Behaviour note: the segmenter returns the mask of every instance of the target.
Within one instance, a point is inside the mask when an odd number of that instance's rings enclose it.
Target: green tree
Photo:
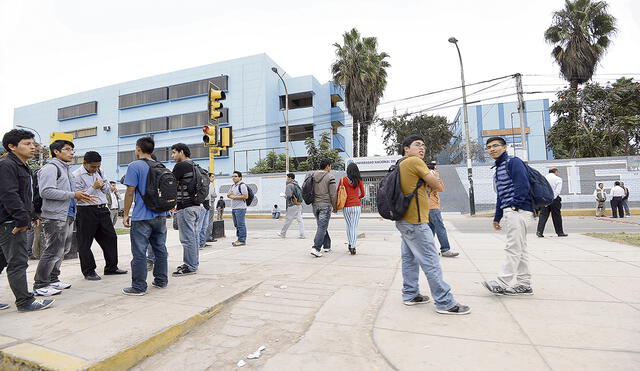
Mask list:
[[[343,34],[343,45],[333,43],[336,50],[336,59],[331,67],[334,81],[345,89],[345,104],[354,121],[353,128],[353,157],[367,156],[368,138],[368,130],[374,120],[377,107],[386,87],[387,74],[386,69],[391,66],[386,59],[390,56],[384,52],[378,52],[377,37],[362,37],[356,28]]]
[[[561,75],[570,83],[571,88],[575,91],[579,84],[583,84],[590,80],[595,71],[597,65],[609,46],[613,35],[616,31],[616,19],[607,12],[608,4],[604,1],[582,0],[566,0],[564,9],[554,12],[552,24],[544,33],[545,40],[553,46],[552,55],[559,66]]]
[[[318,169],[322,159],[329,159],[332,163],[332,168],[335,170],[344,170],[344,162],[337,150],[332,149],[330,134],[327,132],[323,132],[320,136],[320,138],[317,145],[313,138],[309,137],[305,140],[305,144],[308,155],[307,159],[299,163],[298,167],[298,171],[309,171]]]
[[[277,155],[274,151],[267,153],[266,157],[262,159],[255,163],[254,167],[250,169],[250,173],[258,174],[259,173],[263,173],[284,172],[286,169],[286,154],[282,153]],[[293,158],[289,158],[289,167],[290,171],[296,171],[295,162]]]
[[[378,124],[380,125],[383,131],[383,142],[386,146],[385,150],[388,155],[398,154],[402,154],[402,143],[405,138],[412,135],[418,135],[425,139],[425,160],[433,159],[448,145],[453,136],[451,126],[448,122],[446,117],[442,116],[424,114],[413,116],[408,113],[398,115],[394,114],[393,118],[380,120]]]
[[[634,155],[640,153],[640,85],[632,79],[620,78],[613,84],[604,87],[598,84],[587,83],[584,88],[574,92],[572,88],[557,92],[558,100],[551,105],[550,110],[557,118],[556,122],[547,135],[547,146],[553,150],[555,158],[572,158]]]

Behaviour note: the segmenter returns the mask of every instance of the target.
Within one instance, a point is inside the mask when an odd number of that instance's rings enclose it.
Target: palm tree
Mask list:
[[[590,81],[598,63],[611,43],[610,37],[616,33],[616,19],[611,15],[607,13],[607,3],[603,1],[581,0],[565,0],[565,8],[559,11],[554,12],[552,24],[545,32],[544,37],[549,44],[554,45],[552,55],[559,66],[561,75],[569,82],[573,92],[577,89],[578,85]]]
[[[377,106],[386,86],[386,68],[391,65],[384,59],[390,57],[386,52],[377,53],[377,39],[373,37],[362,38],[359,32],[355,28],[343,34],[343,46],[335,42],[336,52],[336,60],[331,67],[334,81],[342,86],[345,90],[345,104],[354,121],[353,128],[353,156],[367,156],[368,130],[375,117]]]

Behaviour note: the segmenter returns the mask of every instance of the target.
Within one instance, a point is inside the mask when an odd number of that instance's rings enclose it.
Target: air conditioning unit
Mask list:
[[[103,130],[108,132],[111,131],[111,126],[103,126]]]

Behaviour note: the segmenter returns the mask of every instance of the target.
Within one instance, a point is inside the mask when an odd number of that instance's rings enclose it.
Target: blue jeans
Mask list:
[[[167,257],[168,257],[166,245],[167,232],[166,225],[166,217],[158,217],[154,219],[139,221],[133,221],[131,225],[130,237],[132,256],[131,266],[132,278],[132,287],[137,290],[142,291],[146,291],[147,287],[146,277],[147,279],[146,251],[150,245],[155,257],[155,262],[153,270],[154,282],[156,285],[164,287],[168,284],[167,271]]]
[[[428,224],[433,234],[437,235],[440,246],[440,251],[445,252],[450,250],[450,245],[449,243],[446,229],[444,225],[440,209],[430,209],[429,212],[429,222]]]
[[[443,279],[438,255],[435,246],[433,235],[427,223],[419,224],[413,224],[403,221],[396,221],[396,228],[400,231],[402,240],[401,251],[403,282],[403,300],[408,301],[420,294],[419,287],[419,270],[422,269],[427,279],[431,293],[437,309],[447,310],[459,304],[454,300],[450,287]]]
[[[316,219],[317,227],[316,233],[314,239],[314,243],[313,248],[320,252],[321,247],[324,247],[324,249],[331,249],[331,240],[328,231],[328,227],[331,216],[332,206],[328,205],[320,205],[316,206],[314,203],[313,208],[313,213]]]
[[[200,227],[198,238],[199,243],[199,247],[201,247],[205,246],[207,238],[207,231],[209,224],[209,218],[210,210],[208,210],[204,208],[202,208],[201,215]]]
[[[192,271],[196,271],[199,264],[199,236],[201,227],[202,207],[200,206],[191,206],[178,210],[176,215],[179,229],[179,238],[183,248],[183,263]]]
[[[247,234],[246,222],[245,221],[246,209],[233,209],[232,212],[233,223],[235,228],[236,228],[236,232],[237,238],[239,242],[246,242]]]
[[[622,201],[622,205],[625,212],[626,216],[630,216],[630,211],[628,203],[628,199]]]

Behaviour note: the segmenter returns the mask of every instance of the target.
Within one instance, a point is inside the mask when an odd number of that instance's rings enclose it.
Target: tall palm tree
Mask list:
[[[377,39],[373,37],[362,38],[359,32],[355,28],[343,34],[343,45],[333,43],[336,50],[336,59],[331,68],[334,81],[342,86],[345,90],[345,104],[354,121],[353,128],[353,157],[366,156],[368,143],[368,129],[374,119],[377,106],[386,86],[386,68],[391,65],[384,59],[390,57],[386,52],[377,53]]]
[[[544,33],[545,40],[550,44],[555,46],[551,54],[560,68],[561,75],[569,82],[573,92],[577,89],[578,85],[589,81],[594,73],[598,63],[610,45],[611,38],[616,32],[616,19],[607,12],[608,4],[604,1],[582,0],[565,0],[565,8],[559,11],[554,12],[552,24]]]

